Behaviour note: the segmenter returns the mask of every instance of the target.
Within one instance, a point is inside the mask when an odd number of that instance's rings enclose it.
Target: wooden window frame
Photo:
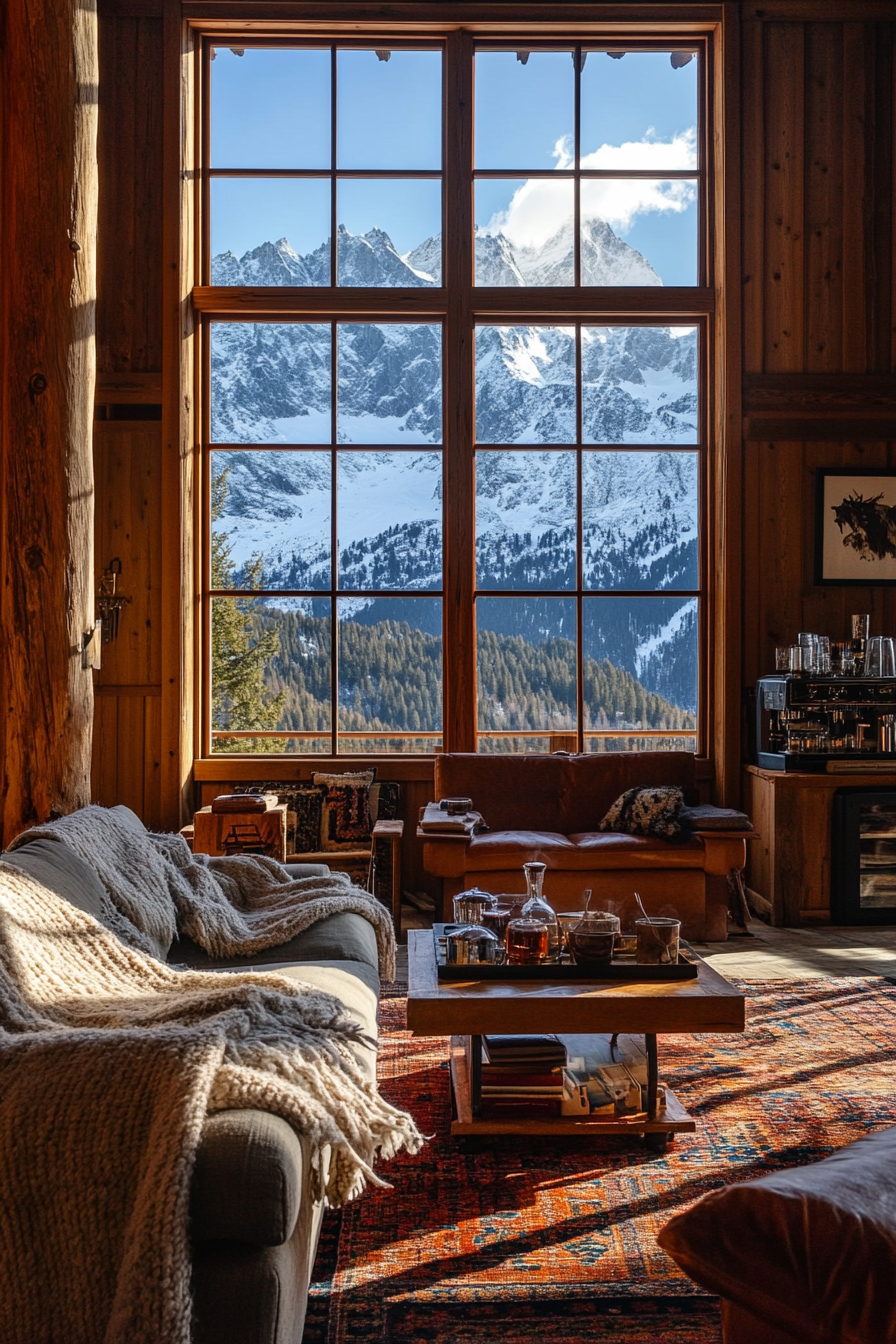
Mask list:
[[[739,402],[739,388],[729,376],[739,361],[740,339],[731,339],[740,308],[725,293],[738,258],[736,233],[723,221],[738,156],[725,153],[736,115],[736,102],[722,98],[722,75],[731,76],[737,56],[733,5],[695,6],[685,14],[670,7],[588,7],[588,20],[572,5],[554,5],[546,23],[544,6],[521,5],[513,23],[487,5],[396,5],[394,22],[384,26],[363,3],[334,19],[335,7],[301,3],[278,7],[277,19],[235,19],[231,5],[198,1],[183,8],[194,60],[196,166],[191,207],[201,224],[190,232],[193,250],[189,271],[200,276],[208,216],[205,194],[208,119],[199,112],[208,94],[203,49],[244,38],[246,44],[303,41],[446,47],[444,183],[464,179],[472,168],[472,57],[476,42],[497,46],[520,43],[597,46],[607,41],[702,50],[701,153],[705,157],[700,226],[701,285],[684,288],[490,290],[455,282],[456,275],[473,275],[473,192],[443,191],[443,238],[455,240],[444,249],[444,286],[427,290],[321,289],[226,289],[198,283],[190,291],[198,329],[192,373],[200,389],[205,382],[207,326],[212,318],[270,320],[319,316],[337,320],[376,313],[413,319],[437,318],[444,323],[444,612],[443,751],[476,750],[475,545],[473,506],[473,335],[476,322],[528,320],[533,325],[573,319],[613,325],[658,323],[701,326],[701,616],[699,643],[698,756],[713,756],[732,740],[737,710],[724,690],[739,643],[724,616],[725,593],[740,570],[729,562],[724,583],[718,582],[720,560],[732,558],[731,508],[724,486],[733,456],[729,430]],[[195,537],[200,667],[195,679],[195,755],[219,762],[235,758],[210,753],[208,674],[208,582],[204,576],[209,534],[205,489],[198,487]],[[201,486],[205,463],[196,453],[196,485]],[[332,757],[288,756],[289,761],[324,762]],[[384,758],[396,762],[424,759],[403,753]],[[579,742],[585,733],[579,713]]]

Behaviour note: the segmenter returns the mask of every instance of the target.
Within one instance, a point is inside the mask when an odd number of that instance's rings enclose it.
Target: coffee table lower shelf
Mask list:
[[[653,1120],[612,1121],[570,1118],[559,1116],[546,1119],[530,1118],[486,1119],[473,1117],[469,1056],[469,1037],[453,1035],[450,1039],[450,1071],[455,1113],[450,1132],[456,1137],[499,1135],[553,1135],[578,1136],[661,1135],[672,1136],[676,1133],[696,1132],[696,1123],[670,1090],[666,1088],[666,1108]]]

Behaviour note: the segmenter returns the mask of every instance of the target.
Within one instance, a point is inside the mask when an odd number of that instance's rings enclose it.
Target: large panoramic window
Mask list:
[[[427,36],[425,40],[246,39],[246,46],[206,44],[206,161],[202,163],[203,282],[196,294],[206,361],[204,619],[205,751],[352,755],[470,749],[501,751],[698,749],[704,585],[701,546],[707,423],[706,354],[713,302],[704,226],[706,190],[703,41],[482,42]]]

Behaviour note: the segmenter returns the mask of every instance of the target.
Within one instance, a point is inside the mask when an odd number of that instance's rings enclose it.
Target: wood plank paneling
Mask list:
[[[161,676],[160,650],[161,574],[161,488],[160,473],[161,437],[159,424],[96,422],[94,437],[94,458],[97,483],[96,536],[96,582],[114,557],[120,558],[122,569],[117,589],[132,600],[121,612],[118,639],[103,646],[103,663],[97,685],[159,684]]]
[[[810,27],[807,37],[806,102],[806,237],[807,288],[806,367],[810,370],[838,370],[841,366],[841,337],[843,313],[843,149],[839,111],[843,96],[843,62],[840,24],[817,24]]]
[[[162,29],[161,19],[128,17],[100,20],[99,58],[100,64],[98,156],[100,177],[97,347],[100,372],[154,372],[161,369],[161,286],[162,170],[161,147]]]
[[[792,370],[805,368],[804,301],[804,99],[805,29],[800,24],[769,24],[764,28],[765,46],[764,76],[766,173],[765,188],[765,368],[769,370]]]

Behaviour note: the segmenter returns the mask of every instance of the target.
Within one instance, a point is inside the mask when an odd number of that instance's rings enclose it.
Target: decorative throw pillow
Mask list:
[[[638,835],[671,838],[680,835],[683,829],[679,820],[683,804],[683,795],[680,788],[672,786],[659,786],[652,788],[632,788],[623,793],[612,805],[598,826],[600,831],[614,831]]]
[[[236,792],[257,793],[276,793],[280,802],[287,804],[287,825],[286,848],[287,854],[299,854],[320,851],[324,801],[327,793],[326,787],[308,782],[294,782],[286,784],[280,780],[248,787],[238,788]]]
[[[369,843],[373,826],[370,810],[370,789],[375,777],[375,770],[362,772],[337,774],[319,772],[312,774],[312,783],[325,786],[321,830],[321,850],[336,853],[340,851],[359,847]]]

